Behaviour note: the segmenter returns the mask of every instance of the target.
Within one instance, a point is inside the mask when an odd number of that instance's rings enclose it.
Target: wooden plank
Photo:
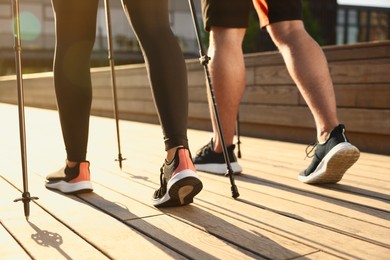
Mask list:
[[[140,169],[136,168],[134,170],[134,165],[132,165],[132,171],[141,172],[143,172],[147,170],[144,168],[138,168]],[[209,186],[215,187],[213,188],[214,190],[217,185],[213,185],[215,184]],[[146,178],[146,179],[150,180],[150,177]],[[139,150],[138,152],[142,154],[141,150],[140,152]],[[156,182],[158,182],[157,179],[157,177],[154,178],[156,178]],[[148,147],[144,149],[149,149]],[[133,158],[136,160],[137,160],[137,158]],[[157,173],[153,173],[151,174],[155,174]],[[222,205],[224,204],[220,204],[218,205]],[[157,166],[154,167],[157,168]],[[151,171],[153,171],[152,169]],[[148,182],[150,182],[149,180]],[[137,178],[138,180],[138,177]]]
[[[364,162],[364,152],[362,155],[363,159],[358,161],[346,174],[341,182],[335,185],[324,185],[324,187],[340,192],[340,197],[344,192],[343,199],[352,198],[355,193],[368,198],[365,205],[370,206],[374,206],[380,209],[388,208],[387,202],[390,198],[388,193],[389,185],[389,178],[388,173],[390,169],[390,165],[383,167],[366,166],[365,168],[361,169]],[[299,162],[303,162],[302,158],[287,158],[284,160],[274,161],[278,156],[277,152],[273,153],[270,152],[271,148],[266,150],[254,160],[248,155],[239,161],[244,169],[244,174],[250,178],[257,176],[260,167],[260,173],[265,180],[275,184],[280,183],[287,184],[295,189],[296,178],[300,170],[307,166],[308,162],[301,166]],[[304,188],[314,192],[316,191],[309,186]],[[378,200],[383,200],[383,205],[377,204]],[[251,154],[256,154],[259,152],[253,152],[247,151]],[[359,203],[366,200],[358,199]],[[288,157],[288,152],[284,152]],[[368,171],[371,175],[366,175]],[[321,193],[321,189],[317,192]]]
[[[119,207],[117,203],[110,202],[112,201],[106,199],[103,191],[102,195],[90,194],[85,195],[83,198],[84,201],[91,201],[94,206],[98,204],[102,205],[102,208],[107,212],[113,211],[122,216],[125,220],[136,219],[141,219],[143,218],[150,219],[154,216],[162,215],[154,208],[148,207],[146,206],[148,212],[147,215],[134,215],[127,211],[130,208],[141,208],[142,205],[139,205],[139,202],[130,204],[131,205],[121,203]],[[215,245],[223,245],[227,244],[223,241],[219,242],[219,239],[215,238],[204,232],[195,229],[191,233],[196,233],[201,241],[206,241],[208,242],[203,244],[204,250],[212,252],[214,247],[216,247],[214,250],[217,254],[229,256],[230,255],[237,256],[241,258],[250,256],[252,254],[250,252],[242,253],[241,250],[234,249],[235,245],[230,245],[233,249],[231,250],[224,248],[219,250]],[[61,204],[61,212],[69,212],[69,209],[72,209],[69,214],[74,215],[71,213],[76,211],[74,210],[85,212],[85,214],[90,216],[93,215],[94,217],[94,221],[89,220],[92,222],[84,225],[89,226],[89,230],[93,230],[92,225],[96,225],[96,220],[98,219],[103,222],[107,222],[107,220],[101,220],[98,212],[92,213],[88,213],[88,210],[76,206],[78,205],[73,205],[72,201],[67,204],[64,197],[63,202],[59,204]],[[72,223],[68,225],[71,226],[84,236],[89,238],[92,234],[90,234],[82,228],[80,228],[78,222],[71,222],[71,220],[66,220]],[[30,172],[44,172],[48,168],[47,164],[41,166],[37,168],[37,164],[32,165],[34,166],[30,166]],[[199,249],[195,249],[200,246],[198,244],[196,247],[192,247],[188,248],[187,252],[182,248],[186,255],[199,254]],[[49,202],[45,201],[44,203],[48,209],[49,207],[52,214],[58,215],[58,219],[63,217],[58,213],[60,209],[54,208],[56,209],[51,208]],[[115,232],[115,237],[120,236],[124,231],[120,232],[114,228],[112,223],[106,226],[110,227],[111,232]],[[184,240],[188,240],[187,232],[177,232],[181,235],[176,239]],[[37,179],[33,175],[30,182],[33,189],[37,184]],[[169,240],[170,234],[164,232],[163,239],[159,240],[161,241]],[[101,245],[100,241],[93,241],[93,243],[99,245],[100,249],[105,251],[106,248]],[[103,234],[108,237],[111,235],[105,234],[107,230],[100,228],[99,231],[101,235]],[[47,154],[41,157],[41,160],[47,160],[51,156]],[[174,223],[178,220],[171,219],[173,226],[180,226],[180,223]],[[147,247],[138,244],[137,242],[131,242],[136,245],[134,247],[138,245],[140,248]],[[151,230],[157,230],[159,226],[150,226]],[[121,250],[123,255],[125,252],[129,253],[129,251]],[[139,230],[145,233],[145,229],[137,229]],[[186,241],[185,245],[186,244],[190,245],[190,241]],[[74,201],[78,201],[78,199],[73,197]],[[116,249],[110,245],[111,250]],[[186,230],[191,230],[190,225]],[[165,245],[170,245],[170,243],[165,242]],[[44,193],[44,190],[40,190],[41,193]],[[136,250],[130,247],[129,250]],[[134,235],[133,237],[128,239],[135,239]],[[152,253],[148,251],[148,255]],[[41,178],[42,183],[44,178]],[[51,167],[49,162],[49,168]],[[176,247],[172,247],[173,250]],[[68,204],[70,204],[68,209]]]
[[[371,59],[389,57],[390,41],[381,41],[379,42],[359,43],[344,45],[325,46],[322,48],[326,56],[329,63],[334,63],[332,62],[339,61],[348,60],[352,62],[356,62],[358,60]],[[284,64],[281,54],[277,50],[268,52],[245,54],[245,61],[247,67],[257,67],[272,65],[277,65]]]
[[[281,65],[269,65],[265,67],[255,67],[254,71],[255,73],[255,80],[254,84],[259,85],[264,85],[262,84],[271,85],[294,85],[294,82],[291,77],[287,70],[286,66],[283,64]]]
[[[212,213],[208,213],[201,208],[196,206],[190,206],[185,209],[163,209],[164,213],[168,213],[173,217],[157,218],[148,218],[147,222],[136,220],[130,221],[136,226],[153,234],[153,236],[163,239],[169,243],[176,244],[190,257],[196,259],[209,259],[215,257],[221,259],[268,259],[273,258],[284,259],[299,256],[304,247],[311,252],[315,251],[303,245],[299,246],[298,243],[293,243],[293,250],[286,249],[283,244],[279,244],[278,238],[275,242],[271,239],[275,237],[271,232],[270,239],[264,231],[257,233],[261,229],[253,230],[253,226],[243,227],[242,223],[230,223]],[[172,237],[170,238],[161,234],[161,230],[168,230]],[[180,222],[171,223],[174,218],[179,218],[184,222],[188,222],[188,224]],[[215,241],[214,237],[223,237],[224,240]],[[206,236],[198,236],[203,232],[210,235]],[[198,228],[190,227],[195,224]],[[207,225],[207,223],[215,223],[212,225]]]
[[[341,45],[329,46],[323,47],[324,52],[329,62],[341,60],[347,60],[354,61],[364,59],[371,59],[378,58],[389,57],[390,53],[390,41],[383,41],[364,43],[358,43],[347,45]]]
[[[133,157],[132,157],[132,158],[136,159]],[[156,178],[158,177],[156,176],[155,176]],[[99,138],[94,138],[97,139]],[[156,168],[157,170],[157,165]],[[158,127],[157,126],[157,128],[158,128]],[[133,130],[134,132],[134,129]],[[138,150],[138,152],[139,152],[139,151]],[[153,161],[153,160],[152,159],[152,161]],[[157,180],[156,181],[157,183]]]
[[[322,195],[330,198],[335,197],[337,203],[341,203],[345,202],[355,204],[359,202],[358,204],[364,207],[376,208],[377,210],[389,209],[388,202],[389,197],[386,191],[388,189],[380,187],[381,183],[380,181],[373,185],[363,185],[356,181],[354,181],[354,177],[349,176],[354,172],[351,170],[346,174],[340,184],[316,186],[307,186],[297,183],[298,170],[292,171],[282,166],[274,167],[262,163],[258,164],[252,168],[248,167],[246,163],[242,162],[242,166],[244,169],[242,178],[248,178],[248,182],[257,180],[266,183],[263,185],[274,187],[277,189],[288,190],[293,193],[305,194],[306,193],[312,196],[316,194],[320,196]]]
[[[136,101],[134,100],[130,102],[123,100],[119,100],[118,104],[118,108],[120,108],[119,113],[122,114],[128,114],[126,113],[135,114],[141,114],[157,116],[156,109],[153,101]],[[95,112],[98,111],[107,111],[112,112],[113,110],[113,101],[105,98],[103,99],[97,99],[99,98],[92,100],[92,108]]]
[[[346,85],[342,84],[338,84],[335,88],[337,103],[340,108],[349,108],[353,109],[360,108],[377,108],[390,109],[390,89],[388,84],[371,84],[367,85],[359,84],[351,84]],[[276,86],[260,85],[254,86],[247,86],[245,90],[241,103],[241,106],[246,105],[258,104],[269,105],[306,105],[306,104],[295,85],[278,85]],[[197,103],[201,103],[207,105],[207,100],[205,88],[190,89],[190,102]],[[146,96],[148,93],[141,93],[134,95],[138,96]],[[139,100],[142,98],[133,98]]]
[[[30,258],[30,257],[17,242],[8,232],[2,225],[1,220],[0,218],[0,247],[1,255],[2,259],[26,259]]]
[[[338,106],[341,107],[367,108],[388,109],[390,108],[390,84],[336,84],[335,87],[336,101]],[[303,99],[301,104],[304,104]]]
[[[242,148],[245,156],[239,161],[244,168],[244,173],[251,175],[256,173],[259,169],[268,178],[274,178],[276,175],[281,177],[273,180],[276,182],[291,180],[291,186],[294,187],[293,181],[295,182],[298,174],[301,170],[308,166],[311,160],[304,160],[306,146],[302,145],[281,142],[262,140],[252,138],[242,137]],[[347,173],[342,182],[343,185],[333,185],[339,189],[343,190],[343,187],[349,189],[347,183],[349,182],[356,187],[356,192],[364,192],[367,196],[374,195],[380,196],[384,199],[388,199],[387,192],[388,181],[390,181],[390,177],[388,173],[390,169],[389,156],[382,156],[384,161],[366,164],[367,159],[364,159],[370,154],[362,153],[361,158]],[[207,142],[207,139],[202,141],[194,140],[198,143],[202,144]],[[283,151],[283,157],[279,156],[281,151]],[[368,177],[367,172],[371,172]]]
[[[222,249],[231,250],[232,255],[247,257],[249,249],[254,248],[251,252],[260,258],[270,256],[275,251],[282,256],[309,257],[323,251],[324,255],[350,259],[362,258],[381,259],[390,253],[388,208],[387,189],[388,178],[368,178],[366,183],[362,180],[367,170],[384,177],[388,171],[388,157],[363,153],[363,170],[355,173],[355,164],[352,176],[346,175],[341,185],[315,186],[302,184],[295,179],[298,171],[308,163],[302,160],[304,145],[242,137],[245,149],[244,158],[240,160],[246,170],[244,175],[235,177],[241,195],[239,200],[231,200],[228,179],[220,176],[200,173],[204,184],[204,189],[195,200],[192,206],[177,209],[159,211],[150,205],[150,199],[153,192],[159,185],[159,169],[165,155],[160,126],[121,121],[123,153],[129,159],[124,162],[124,169],[121,173],[114,159],[116,152],[115,127],[112,119],[92,117],[88,158],[92,161],[92,178],[97,187],[95,193],[77,197],[60,195],[46,190],[42,184],[47,173],[63,165],[64,151],[56,112],[27,108],[27,122],[32,194],[42,198],[36,203],[46,209],[62,223],[71,227],[90,244],[114,258],[122,257],[111,242],[98,240],[104,235],[111,237],[132,237],[141,248],[156,248],[156,255],[161,256],[160,251],[168,250],[162,242],[164,238],[182,245],[183,253],[175,256],[212,256],[225,255]],[[0,138],[0,147],[8,151],[0,156],[9,163],[1,166],[7,173],[7,178],[20,185],[18,150],[17,119],[15,106],[5,106],[7,126]],[[189,130],[190,143],[194,150],[210,140],[210,132]],[[93,230],[97,223],[107,223],[113,230],[102,229],[98,235]],[[192,240],[182,235],[183,230],[193,235]],[[198,241],[199,249],[193,250],[192,241]],[[87,224],[90,215],[96,216],[96,221]],[[165,256],[175,259],[174,252]],[[41,122],[44,117],[46,127],[42,128]],[[255,241],[261,241],[257,247]],[[72,216],[65,216],[64,211]]]
[[[102,211],[86,203],[77,196],[65,196],[48,190],[43,186],[44,178],[39,178],[34,174],[30,174],[30,188],[39,199],[37,203],[63,224],[73,230],[89,244],[108,257],[114,259],[125,259],[129,257],[144,258],[158,257],[181,258],[181,256],[153,239],[128,226]],[[115,202],[105,201],[107,207],[116,208],[122,208]],[[36,211],[32,209],[31,219],[42,219],[41,215],[37,215]],[[7,179],[14,181],[8,174]],[[87,255],[91,255],[88,251],[83,253]],[[73,250],[78,247],[73,244]],[[148,250],[139,250],[143,248],[148,248]],[[126,207],[124,210],[129,211]]]
[[[383,41],[377,43],[373,43],[326,47],[324,50],[329,59],[329,64],[335,84],[337,101],[339,108],[340,119],[352,129],[352,137],[357,139],[356,143],[365,151],[389,154],[390,149],[389,124],[389,79],[390,60],[389,56],[390,41]],[[259,110],[254,107],[242,108],[244,115],[254,114],[255,122],[249,120],[243,121],[241,130],[243,134],[266,138],[279,139],[298,142],[311,142],[306,136],[308,130],[314,127],[309,111],[300,112],[296,110],[291,120],[284,118],[290,116],[279,109],[285,105],[295,106],[299,109],[306,106],[289,75],[279,52],[270,52],[246,55],[247,75],[247,88],[242,102],[243,106],[262,105],[268,104],[271,114],[268,109]],[[155,123],[159,123],[152,99],[145,65],[132,65],[116,66],[117,87],[119,94],[119,116],[124,119],[129,119]],[[205,89],[205,79],[202,67],[196,59],[187,62],[189,85],[190,102],[189,125],[201,129],[210,129],[208,106],[206,100]],[[56,109],[53,84],[52,73],[40,73],[25,75],[25,99],[27,105]],[[110,67],[92,69],[92,78],[94,90],[94,97],[92,114],[113,117],[110,79]],[[0,77],[0,101],[16,104],[15,76]],[[371,122],[371,126],[365,122]]]
[[[58,144],[56,149],[47,149],[50,145],[50,139],[61,141],[59,127],[46,128],[38,127],[36,117],[42,114],[43,110],[33,109],[29,115],[28,119],[26,123],[30,130],[30,134],[34,134],[39,129],[50,132],[46,136],[47,146],[41,144],[42,152],[30,157],[31,161],[29,165],[30,172],[29,176],[30,190],[33,195],[41,198],[36,203],[41,206],[65,226],[73,228],[72,230],[100,252],[111,258],[119,259],[131,256],[139,258],[154,258],[158,257],[177,258],[181,259],[181,256],[163,245],[131,228],[101,211],[85,203],[77,197],[73,196],[64,196],[58,193],[47,190],[44,186],[44,178],[52,168],[47,161],[61,161],[63,166],[62,149],[58,150]],[[17,158],[13,153],[4,154],[4,159],[10,164],[5,168],[7,172],[6,179],[20,187],[20,173],[18,168],[19,164]],[[55,111],[46,111],[47,116],[45,122],[51,125],[58,119]],[[33,209],[31,211],[31,219],[44,219],[41,221],[48,221],[40,216],[40,211]],[[39,147],[40,138],[31,138],[29,149]],[[107,204],[113,207],[118,206],[114,203],[107,201]],[[80,254],[90,255],[81,249]],[[36,168],[40,177],[34,174]],[[148,250],[138,250],[141,248],[148,248]],[[72,245],[73,250],[78,246]],[[13,225],[11,229],[16,229]],[[40,260],[44,257],[38,257]]]
[[[268,230],[287,237],[295,241],[299,241],[307,245],[315,247],[324,252],[347,258],[353,258],[357,257],[375,259],[381,259],[390,253],[390,249],[357,239],[345,234],[306,221],[302,221],[298,216],[290,215],[290,212],[276,212],[266,208],[264,212],[258,209],[264,209],[264,201],[257,200],[257,198],[250,197],[250,199],[246,199],[246,189],[241,190],[242,198],[236,201],[225,197],[210,196],[211,194],[202,193],[199,199],[199,203],[212,210],[235,217]],[[249,216],[242,212],[252,212]],[[211,197],[204,202],[206,196]],[[218,205],[224,205],[222,208]],[[343,245],[341,249],[340,245]]]
[[[390,82],[390,75],[387,73],[390,68],[390,58],[385,59],[363,60],[356,62],[344,61],[329,63],[329,68],[332,80],[333,80],[334,84],[349,84],[353,83],[357,84],[368,83],[372,83],[385,84]],[[284,64],[279,65],[271,65],[264,67],[255,67],[255,85],[294,85],[294,83]]]
[[[277,182],[273,180],[275,178],[258,178],[246,175],[236,177],[239,187],[255,191],[259,191],[247,197],[255,197],[262,201],[266,201],[271,209],[282,210],[278,207],[289,208],[288,212],[295,212],[297,209],[296,215],[303,214],[308,215],[307,219],[313,219],[313,221],[320,221],[322,225],[332,226],[334,216],[338,219],[336,226],[344,231],[348,230],[353,233],[354,229],[349,228],[355,226],[367,227],[362,230],[367,230],[368,234],[361,234],[365,237],[374,239],[378,241],[384,239],[381,232],[382,228],[388,224],[385,211],[387,206],[388,211],[388,202],[383,202],[384,208],[374,199],[367,199],[368,208],[357,203],[362,200],[361,196],[352,196],[357,200],[349,200],[342,197],[327,196],[321,195],[323,188],[315,188],[307,190],[306,185],[300,184],[295,180],[290,183],[285,180]],[[350,220],[348,217],[356,211],[361,211],[364,218],[363,222],[357,221],[356,225],[351,225],[357,220]],[[216,182],[220,182],[220,177],[206,174],[201,174],[203,179],[212,180]],[[292,203],[287,203],[279,200],[280,197],[284,201],[286,197]],[[322,202],[321,209],[317,208],[320,200]],[[219,187],[214,182],[211,187]],[[368,223],[378,223],[380,226],[374,225]],[[372,209],[376,205],[378,210]],[[321,211],[326,209],[326,212]],[[338,215],[333,215],[334,212]],[[342,195],[344,192],[340,192]]]
[[[107,172],[105,170],[92,168],[93,175],[94,181],[98,178],[102,180],[101,184],[105,186],[95,185],[95,193],[82,195],[82,199],[99,208],[126,221],[132,226],[137,227],[137,229],[147,233],[152,237],[164,242],[169,245],[173,244],[178,245],[182,244],[180,247],[182,252],[187,256],[193,258],[197,258],[202,256],[213,255],[226,258],[230,255],[236,257],[245,258],[253,254],[241,248],[229,243],[224,240],[220,241],[203,232],[196,229],[190,228],[183,224],[179,223],[174,219],[166,219],[162,220],[151,216],[158,216],[162,214],[154,208],[150,207],[150,197],[153,192],[152,188],[146,193],[144,185],[142,189],[137,189],[133,183],[128,183],[122,180],[111,182],[112,177],[107,180],[106,174],[98,174]],[[291,250],[299,251],[305,254],[312,251],[297,243],[292,243],[271,234],[270,238],[264,240],[256,236],[257,240],[248,240],[260,245],[262,245],[254,248],[245,244],[246,248],[261,253],[263,249],[268,248],[269,241],[278,241],[278,244],[285,244],[290,246]],[[112,186],[117,191],[117,186],[123,184],[124,189],[130,186],[132,192],[143,194],[147,194],[145,201],[138,201],[136,204],[134,200],[122,195],[115,194],[107,188]],[[173,227],[181,227],[177,230],[170,230],[169,234],[161,231],[160,226],[167,224]],[[285,251],[280,251],[282,247],[272,255],[289,254]],[[46,165],[40,169],[34,168],[33,172],[44,172],[44,168],[49,166]],[[196,242],[196,249],[191,244],[195,241],[203,241],[202,243]],[[239,238],[239,234],[237,232],[241,229],[237,229],[234,234]],[[290,253],[289,256],[297,256],[297,253]],[[246,243],[247,239],[240,239],[237,241],[242,241]],[[141,207],[138,202],[146,205]],[[134,209],[129,213],[128,209]],[[149,212],[145,216],[145,210]],[[264,232],[257,230],[259,234]],[[169,229],[166,227],[161,230],[165,230]],[[253,258],[258,258],[255,254]],[[225,248],[226,244],[230,246]],[[43,156],[43,160],[47,156]],[[137,223],[133,224],[134,220]],[[240,253],[245,251],[245,254]],[[122,194],[128,194],[127,192]],[[115,202],[114,204],[109,202]]]
[[[102,252],[86,241],[71,229],[67,226],[60,222],[34,203],[30,202],[31,210],[31,217],[29,222],[26,221],[23,214],[23,207],[22,203],[15,203],[12,201],[22,195],[8,183],[4,181],[4,175],[0,175],[0,186],[2,191],[2,195],[0,199],[1,211],[1,222],[13,236],[22,246],[31,258],[36,259],[51,259],[55,258],[76,259],[108,259]]]
[[[379,244],[386,243],[390,243],[388,236],[390,233],[390,229],[386,227],[389,219],[386,216],[390,210],[373,210],[369,208],[361,206],[358,202],[352,203],[346,203],[340,198],[330,198],[326,196],[316,195],[303,191],[305,190],[295,191],[284,184],[273,184],[263,180],[253,181],[253,177],[250,182],[237,178],[237,185],[240,185],[242,192],[242,197],[250,198],[251,203],[257,201],[260,205],[278,212],[287,212],[298,219],[305,222],[320,226],[327,229],[346,234],[349,236]],[[363,215],[367,214],[366,218],[370,218],[371,222],[364,220],[360,220],[358,216],[352,218],[350,213],[359,211]],[[322,202],[320,207],[318,206],[320,201]],[[355,228],[359,226],[359,231]],[[376,224],[379,222],[383,224]]]
[[[150,200],[153,189],[149,188],[145,193],[145,186],[127,182],[125,176],[118,171],[111,171],[114,176],[109,177],[101,175],[93,176],[94,181],[100,183],[100,185],[95,185],[95,194],[86,194],[81,197],[95,206],[110,212],[113,215],[127,221],[131,226],[148,233],[151,237],[161,240],[170,245],[179,245],[181,251],[188,257],[193,258],[205,257],[209,254],[225,258],[230,255],[241,258],[253,254],[244,249],[247,248],[258,253],[252,257],[258,258],[266,253],[262,252],[268,250],[269,256],[297,256],[314,251],[299,243],[295,243],[270,233],[265,232],[255,227],[242,227],[234,229],[236,225],[240,226],[240,223],[230,224],[232,230],[227,233],[231,235],[227,241],[232,241],[233,245],[226,241],[226,237],[222,240],[226,242],[220,242],[198,230],[194,230],[186,225],[179,223],[174,219],[159,218],[160,212],[153,208],[154,211],[150,208],[148,210],[153,212],[149,213],[149,217],[142,218],[145,206],[141,207],[133,202],[134,194],[139,194],[135,200],[151,207]],[[220,233],[216,236],[221,238],[229,228],[224,221],[220,220],[218,227],[215,232]],[[106,172],[110,169],[98,168],[92,167],[92,172]],[[106,201],[116,201],[120,207],[114,207],[109,205]],[[239,245],[239,250],[234,250],[229,248],[236,248],[235,245]],[[192,235],[183,238],[183,233]],[[133,209],[130,214],[126,211],[129,208]],[[190,210],[184,206],[183,211]],[[173,226],[170,230],[166,225]],[[196,248],[192,246],[195,240]],[[243,256],[240,252],[246,252]],[[165,233],[168,229],[170,233]],[[210,233],[209,229],[206,233]],[[247,243],[254,243],[253,245]]]
[[[247,86],[244,92],[242,99],[241,104],[268,104],[273,105],[271,104],[278,105],[299,105],[300,95],[298,89],[294,86],[276,86],[260,85],[255,86]]]
[[[369,176],[363,176],[368,171],[358,171],[359,167],[359,160],[352,168],[348,170],[343,179],[338,184],[332,185],[322,185],[325,187],[353,194],[354,193],[360,194],[364,196],[385,200],[389,199],[387,192],[389,186],[386,178],[382,179],[380,173],[376,174],[372,167],[367,168],[371,175]],[[239,161],[244,169],[243,173],[249,177],[256,176],[260,166],[262,171],[260,171],[264,178],[270,178],[275,182],[288,182],[294,187],[293,182],[295,182],[299,172],[307,167],[309,163],[309,161],[302,167],[292,165],[288,165],[288,163],[268,161],[272,159],[260,158],[256,163],[252,162],[247,159],[243,159]],[[390,168],[386,168],[388,172]]]
[[[242,145],[247,152],[246,159],[251,160],[255,163],[259,160],[265,159],[264,163],[268,164],[267,160],[271,161],[276,160],[283,166],[306,167],[310,162],[310,158],[305,160],[305,150],[308,145],[295,144],[284,142],[261,140],[254,138],[248,138],[244,136],[242,139]],[[366,153],[361,153],[361,156],[358,162],[359,167],[354,167],[355,172],[362,172],[361,177],[367,176],[366,172],[369,171],[379,177],[384,181],[390,180],[390,177],[387,172],[390,166],[389,160],[389,156],[381,155],[376,155],[377,160],[372,160],[370,154]],[[283,151],[283,158],[279,159],[280,151]],[[261,149],[262,146],[267,147],[267,150]]]
[[[333,255],[327,254],[323,252],[320,251],[312,254],[311,254],[296,258],[298,260],[304,260],[308,259],[315,260],[320,260],[325,259],[330,260],[343,259],[338,257],[337,257]]]
[[[246,122],[285,126],[305,127],[312,128],[314,125],[310,111],[307,107],[287,106],[271,106],[255,104],[251,105],[242,104],[240,108],[240,118],[241,122]],[[387,135],[390,131],[390,110],[358,109],[349,109],[339,108],[338,111],[340,121],[345,123],[348,127],[348,130],[352,132],[366,133],[370,132],[371,133]],[[202,107],[197,105],[198,111],[201,111]],[[370,122],[369,129],[368,128],[367,122]],[[252,111],[256,111],[256,113],[250,112]],[[200,116],[200,112],[196,116]],[[196,105],[192,104],[190,105],[194,106]]]
[[[313,225],[313,223],[303,222],[301,219],[297,220],[294,216],[283,212],[271,211],[269,207],[264,209],[263,202],[260,204],[245,203],[241,204],[229,198],[227,192],[223,192],[228,190],[227,184],[216,181],[211,183],[203,176],[204,186],[213,188],[211,193],[205,188],[196,200],[195,205],[200,205],[206,209],[213,209],[214,213],[219,212],[224,215],[240,219],[247,224],[249,219],[255,221],[255,223],[251,222],[254,226],[264,228],[268,231],[281,235],[290,234],[289,238],[295,241],[303,242],[308,245],[307,240],[316,242],[314,244],[310,243],[310,245],[330,253],[338,255],[342,257],[348,257],[349,254],[362,256],[362,254],[369,254],[374,257],[383,256],[388,250],[365,241],[356,240],[344,234],[336,233],[332,230],[327,229],[321,226]],[[150,185],[153,177],[157,187],[158,178],[155,173],[147,174],[147,169],[133,169],[129,172],[125,168],[125,172],[134,177],[133,181]],[[133,193],[124,182],[123,187],[116,186],[118,190],[122,192],[131,193],[131,197],[137,197],[140,199],[145,196],[137,192]],[[144,172],[147,177],[141,178],[131,174],[132,171],[137,172]],[[337,246],[341,243],[350,245],[340,253]],[[213,230],[212,223],[207,222],[202,224],[207,226],[207,230]],[[359,246],[367,247],[367,251],[362,252]],[[197,216],[193,215],[191,221],[196,223]],[[264,220],[264,214],[271,214],[267,220]],[[250,215],[243,215],[242,212],[251,212]],[[299,225],[292,224],[292,222],[298,221]],[[270,231],[270,226],[277,228]],[[217,196],[215,192],[222,193]],[[295,232],[299,229],[299,235]],[[319,234],[323,234],[323,236],[318,237]],[[116,177],[112,176],[111,181]],[[286,217],[283,220],[279,217]],[[305,227],[298,227],[302,224]],[[258,205],[256,209],[252,207]],[[376,255],[371,255],[374,251]],[[244,199],[247,196],[243,195]],[[265,224],[262,227],[261,223]]]
[[[365,83],[374,83],[385,84],[390,82],[390,76],[388,72],[390,68],[390,59],[389,58],[385,59],[363,60],[356,62],[344,61],[346,62],[336,62],[329,64],[330,71],[334,83],[337,84],[343,83],[347,84],[356,83],[360,84]]]
[[[370,203],[372,202],[368,203],[368,205],[372,204]],[[352,202],[356,200],[351,200]],[[385,204],[383,205],[387,205],[389,204]],[[292,186],[294,186],[293,184]],[[358,200],[360,200],[359,198]],[[319,193],[320,193],[320,192],[319,191]],[[287,197],[287,196],[286,195],[286,197]],[[318,202],[317,201],[317,203],[318,203]],[[379,206],[379,208],[380,208],[380,207]],[[353,212],[353,211],[352,210],[352,212]],[[348,215],[347,214],[347,216],[348,216]],[[385,216],[385,215],[384,214],[384,216]],[[386,223],[386,222],[385,221],[385,223]]]
[[[229,255],[234,258],[249,256],[253,254],[254,258],[264,257],[289,258],[313,252],[313,249],[299,243],[287,240],[282,237],[276,235],[248,225],[233,220],[225,221],[226,217],[216,215],[211,212],[207,212],[194,206],[171,209],[161,209],[163,213],[171,215],[171,219],[166,217],[162,218],[155,214],[158,217],[151,217],[142,219],[136,218],[127,219],[127,222],[148,233],[153,237],[172,245],[180,245],[180,249],[188,257],[196,259],[213,256],[218,256],[218,258],[230,258]],[[105,185],[106,189],[102,194],[119,197],[107,188],[114,187],[127,197],[122,196],[120,200],[126,206],[126,197],[136,198],[144,203],[149,203],[153,189],[134,182],[129,183],[121,173],[114,173],[115,175],[107,181],[103,174],[95,174],[94,177],[97,182]],[[177,217],[184,214],[193,216],[197,221],[191,222],[181,218],[180,219],[183,223],[177,221]],[[214,223],[213,228],[203,229],[204,222],[209,222]],[[96,171],[97,173],[108,171],[104,168]],[[121,215],[113,210],[112,214]],[[169,230],[169,235],[161,230],[165,231]],[[245,253],[243,256],[240,252]],[[128,189],[129,185],[132,189]]]

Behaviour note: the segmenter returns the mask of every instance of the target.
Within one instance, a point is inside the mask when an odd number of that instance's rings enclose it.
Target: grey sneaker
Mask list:
[[[312,161],[308,168],[300,173],[298,179],[303,182],[309,184],[315,184],[336,183],[341,180],[345,172],[358,160],[360,153],[356,147],[349,143],[345,133],[345,129],[344,125],[340,124],[331,133],[329,138],[325,144],[315,144],[315,151]],[[310,154],[307,152],[308,158]]]
[[[196,172],[196,170],[191,159],[189,151],[185,148],[178,148],[174,158],[170,163],[165,162],[161,168],[160,182],[161,186],[158,190],[156,190],[153,196],[152,204],[157,207],[168,207],[185,205],[193,202],[193,198],[203,189],[203,185]]]

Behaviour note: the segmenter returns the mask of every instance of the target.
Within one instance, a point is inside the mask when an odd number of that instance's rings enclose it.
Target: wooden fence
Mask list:
[[[390,41],[328,47],[324,48],[329,64],[330,71],[334,82],[340,121],[345,124],[350,140],[363,151],[386,154],[390,154]],[[241,135],[311,144],[315,140],[314,122],[310,112],[288,73],[279,52],[268,52],[246,55],[247,85],[239,112]],[[149,86],[146,70],[144,64],[118,66],[116,68],[116,76],[120,118],[130,120],[154,123],[159,123]],[[207,100],[203,68],[197,60],[187,60],[189,83],[189,128],[210,130],[211,126]],[[24,75],[25,105],[56,110],[52,73]],[[113,105],[110,82],[110,71],[108,67],[92,69],[93,93],[92,114],[113,117]],[[0,102],[16,103],[16,86],[15,77],[0,77]]]

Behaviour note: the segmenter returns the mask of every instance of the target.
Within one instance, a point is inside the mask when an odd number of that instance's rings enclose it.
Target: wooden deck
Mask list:
[[[63,166],[65,157],[57,112],[26,107],[26,119],[29,179],[29,189],[32,196],[38,196],[39,200],[32,202],[29,223],[24,219],[22,203],[13,203],[14,199],[21,196],[22,182],[21,174],[17,107],[0,103],[1,132],[0,139],[0,259],[223,259],[390,259],[390,156],[362,153],[360,159],[348,172],[339,184],[319,186],[306,185],[297,181],[297,173],[311,161],[303,159],[306,145],[243,137],[241,147],[243,158],[239,160],[245,172],[235,178],[240,194],[237,200],[231,198],[229,178],[199,172],[205,187],[191,205],[179,208],[161,209],[154,208],[150,203],[151,195],[159,186],[159,169],[164,157],[161,128],[157,125],[126,121],[120,121],[123,154],[127,159],[121,172],[115,160],[117,149],[114,120],[106,118],[91,117],[89,155],[94,189],[93,193],[74,196],[65,196],[44,188],[45,176]],[[209,141],[210,132],[189,130],[190,143],[193,154],[203,145]]]

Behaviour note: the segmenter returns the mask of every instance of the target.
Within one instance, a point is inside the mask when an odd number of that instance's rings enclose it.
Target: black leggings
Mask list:
[[[89,120],[92,98],[92,91],[90,69],[90,58],[95,39],[98,0],[52,0],[56,23],[56,45],[54,63],[54,82],[60,119],[67,155],[68,161],[85,161],[88,141]],[[188,147],[187,133],[188,101],[187,73],[183,56],[177,41],[170,28],[168,13],[168,0],[123,0],[124,9],[137,37],[142,49],[155,102],[163,132],[166,150],[181,145]]]

